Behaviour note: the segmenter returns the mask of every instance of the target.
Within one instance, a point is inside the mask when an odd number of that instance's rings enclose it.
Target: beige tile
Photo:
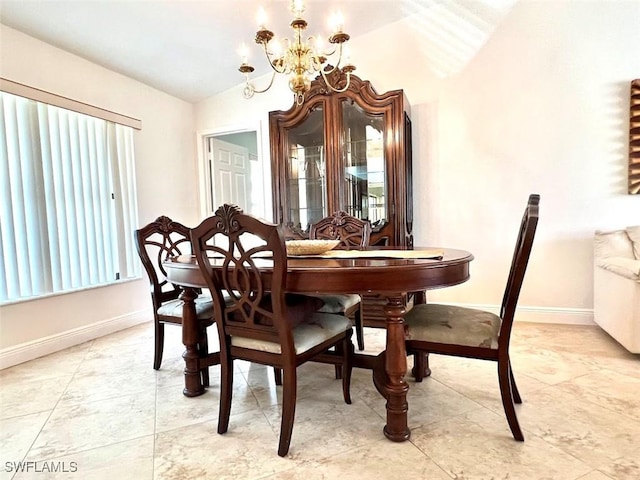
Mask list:
[[[547,443],[551,444],[574,456],[595,469],[623,457],[634,459],[640,454],[640,423],[607,408],[590,402],[580,395],[574,395],[558,388],[532,393],[518,411],[521,427],[544,439]]]
[[[90,350],[92,342],[87,342],[82,344],[11,367],[6,369],[0,370],[0,386],[9,381],[37,381],[50,378],[56,378],[64,376],[73,375],[81,364]]]
[[[614,480],[610,477],[599,471],[595,470],[585,475],[578,478],[577,480]]]
[[[155,390],[139,394],[122,396],[94,402],[62,406],[55,409],[37,438],[27,456],[28,460],[45,460],[69,455],[73,453],[121,442],[154,433],[155,405]]]
[[[262,412],[254,411],[232,416],[228,432],[223,435],[217,434],[217,422],[206,422],[157,434],[155,452],[154,479],[158,480],[165,479],[179,480],[198,479],[252,479],[259,478],[292,468],[292,464],[288,459],[279,457],[277,453],[278,436],[272,429]]]
[[[96,480],[131,479],[151,479],[153,475],[153,469],[154,435],[143,437],[92,449],[36,463],[38,469],[49,468],[49,472],[45,474],[35,472],[19,473],[13,478],[17,480],[40,480],[44,478],[50,480],[76,478]]]
[[[126,395],[139,394],[155,391],[156,383],[154,371],[149,367],[150,371],[137,369],[129,369],[125,367],[112,367],[105,364],[98,366],[92,361],[89,367],[80,371],[73,377],[61,398],[60,405],[65,407],[71,405],[88,403]]]
[[[544,346],[530,344],[525,346],[514,345],[510,352],[514,373],[518,382],[522,374],[547,385],[557,385],[561,383],[597,370],[597,366],[590,362],[585,361],[585,357],[570,352],[551,350]]]
[[[150,319],[149,321],[111,334],[94,340],[92,350],[99,350],[108,347],[128,345],[134,345],[138,344],[153,345],[154,335],[155,335],[153,321]],[[180,331],[180,328],[176,326],[176,330]]]
[[[434,379],[425,379],[420,384],[409,380],[410,389],[408,394],[409,410],[409,427],[413,429],[475,410],[483,408],[480,404],[461,393],[439,382]],[[499,395],[497,388],[493,388],[488,395]]]
[[[59,401],[72,378],[71,374],[57,377],[27,380],[19,380],[15,376],[11,376],[3,381],[0,391],[0,418],[8,418],[33,413],[52,410]]]
[[[156,405],[156,433],[162,432],[198,423],[213,421],[217,422],[219,410],[219,401],[220,389],[218,384],[212,384],[203,395],[196,397],[185,397],[182,393],[182,389],[174,386],[159,388],[157,392]],[[242,374],[238,373],[234,377],[232,404],[232,415],[259,409],[258,403]]]
[[[411,442],[453,478],[462,478],[466,480],[505,479],[533,480],[538,479],[573,480],[591,471],[592,467],[582,462],[555,446],[534,435],[526,436],[525,442],[517,442],[512,438],[505,419],[486,409],[482,409],[413,430]]]
[[[345,480],[376,479],[412,479],[451,480],[449,476],[410,442],[397,443],[381,438],[364,446],[353,449],[347,449],[343,452],[320,461],[310,460],[304,463],[300,462],[293,468],[266,478],[286,480],[313,480],[317,479],[330,480],[338,479]]]
[[[112,344],[103,341],[102,345],[92,347],[87,354],[78,372],[87,371],[94,371],[98,370],[127,368],[143,371],[153,371],[153,344],[140,344],[136,343],[130,344],[118,342]]]
[[[381,419],[363,402],[356,398],[351,405],[343,403],[342,396],[330,395],[311,397],[299,398],[297,403],[292,438],[288,457],[298,461],[311,461],[331,457],[344,451],[364,446],[383,438]],[[281,409],[278,405],[264,409],[264,413],[271,424],[274,432],[279,434],[281,419]]]
[[[335,380],[335,370],[333,365],[308,362],[297,368],[297,395],[298,399],[309,397],[329,395],[342,399],[342,393],[341,380]],[[251,366],[243,372],[248,384],[263,409],[282,402],[282,387],[275,385],[273,372],[272,368],[261,366]]]
[[[561,390],[569,393],[574,396],[597,404],[634,420],[640,422],[640,378],[632,377],[606,368],[574,379],[559,386]]]
[[[0,479],[11,479],[18,468],[17,463],[22,461],[50,415],[50,412],[46,411],[28,415],[18,416],[0,420],[0,456],[2,464],[0,466]]]
[[[617,480],[637,480],[640,476],[640,448],[637,448],[635,453],[632,453],[628,456],[619,458],[608,464],[604,464],[599,467],[600,471],[606,474],[611,478]],[[631,456],[634,458],[629,458]]]

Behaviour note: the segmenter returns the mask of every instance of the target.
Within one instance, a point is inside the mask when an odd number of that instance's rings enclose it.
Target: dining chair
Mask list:
[[[339,240],[340,244],[335,248],[342,249],[360,248],[369,246],[369,241],[372,228],[370,222],[350,215],[343,211],[339,211],[318,221],[310,226],[309,239]],[[320,310],[321,312],[341,314],[354,319],[358,349],[364,351],[364,336],[362,314],[362,297],[356,294],[315,295],[324,301],[324,305]]]
[[[341,366],[343,398],[350,405],[350,383],[353,351],[351,322],[346,316],[316,312],[320,304],[314,297],[286,294],[287,268],[288,264],[282,226],[271,224],[245,213],[237,206],[226,204],[217,209],[214,216],[207,218],[190,233],[197,263],[214,298],[214,310],[220,341],[221,386],[218,427],[218,434],[224,434],[228,430],[232,399],[234,360],[239,359],[272,366],[281,370],[283,375],[282,412],[278,455],[284,456],[288,453],[292,435],[297,395],[297,367],[308,361],[319,361]],[[222,301],[225,291],[230,296],[226,303]]]
[[[180,288],[168,281],[162,262],[172,256],[191,253],[190,229],[166,216],[160,216],[154,221],[135,231],[136,249],[148,277],[153,308],[155,341],[153,369],[158,370],[162,362],[164,343],[164,324],[181,325],[183,301],[178,298],[181,292]],[[213,324],[214,311],[212,298],[206,294],[197,297],[195,301],[196,311],[200,329],[199,336],[201,340],[198,347],[201,356],[207,356],[208,349],[207,327]],[[203,385],[209,386],[209,379],[208,368],[204,368],[201,372]]]
[[[513,374],[509,352],[510,338],[519,295],[528,263],[537,226],[540,195],[532,194],[529,198],[522,220],[503,297],[499,315],[481,310],[457,306],[428,303],[414,306],[405,316],[407,354],[430,353],[488,360],[497,362],[498,378],[502,402],[509,426],[515,440],[525,441],[517,419],[514,403],[522,403]],[[423,368],[415,368],[414,373],[418,382],[422,380]]]

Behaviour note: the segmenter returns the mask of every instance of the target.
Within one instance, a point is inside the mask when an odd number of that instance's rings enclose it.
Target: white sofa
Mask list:
[[[594,319],[597,324],[623,346],[632,353],[640,353],[640,225],[624,229],[612,231],[596,231],[594,239]]]

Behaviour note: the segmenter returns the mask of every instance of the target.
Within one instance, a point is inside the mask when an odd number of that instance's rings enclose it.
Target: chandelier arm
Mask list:
[[[274,72],[274,74],[277,73],[281,74],[286,73],[286,69],[284,63],[284,61],[280,70],[275,64],[276,62],[277,64],[278,58],[273,59],[273,53],[269,52],[266,42],[263,44],[264,52],[264,53],[268,62],[270,66]],[[256,92],[259,93],[261,92]]]
[[[326,78],[325,74],[330,74],[339,69],[342,61],[343,53],[342,43],[340,43],[338,47],[335,49],[333,53],[334,53],[339,50],[339,52],[336,64],[332,68],[327,70],[323,69],[321,71],[326,83]],[[339,90],[331,89],[336,92],[340,93],[344,91],[348,88],[348,81],[347,83],[347,87],[343,90]]]
[[[251,86],[252,91],[255,93],[263,93],[270,89],[274,82],[275,77],[277,72],[274,70],[272,74],[271,79],[267,87],[261,90],[258,90]]]

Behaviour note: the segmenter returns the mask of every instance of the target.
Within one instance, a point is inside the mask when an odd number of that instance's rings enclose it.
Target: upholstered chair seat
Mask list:
[[[293,330],[293,341],[296,354],[301,354],[343,332],[351,327],[350,320],[344,316],[322,313],[316,313],[309,316],[304,323],[298,324]],[[282,354],[281,343],[267,341],[244,337],[236,335],[231,337],[231,345],[244,348],[277,354]]]
[[[361,296],[357,294],[342,294],[340,295],[324,295],[317,297],[323,300],[324,304],[319,310],[320,312],[329,313],[342,313],[360,304],[361,302]]]
[[[182,318],[183,301],[179,299],[174,299],[164,303],[157,309],[157,314],[161,319],[170,318],[172,319],[177,317]],[[196,314],[198,319],[203,320],[212,319],[214,314],[213,309],[213,299],[209,296],[200,296],[196,298],[195,303]]]
[[[439,304],[422,304],[415,307],[405,315],[406,335],[406,340],[418,340],[444,344],[452,344],[497,349],[501,322],[500,317],[490,312],[469,308]]]

